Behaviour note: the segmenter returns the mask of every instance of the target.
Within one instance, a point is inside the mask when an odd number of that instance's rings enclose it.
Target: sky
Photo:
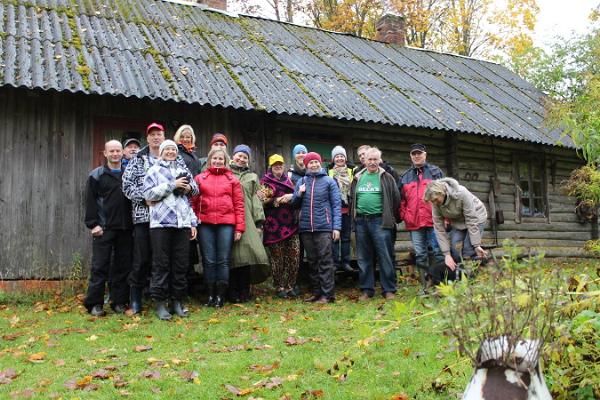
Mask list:
[[[589,26],[588,16],[593,8],[600,3],[600,0],[537,0],[540,10],[534,36],[534,41],[535,45],[543,47],[550,43],[555,36],[569,36],[571,32],[584,33]]]

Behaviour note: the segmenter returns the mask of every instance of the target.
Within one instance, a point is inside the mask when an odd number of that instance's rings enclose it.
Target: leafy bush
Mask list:
[[[594,165],[589,164],[572,171],[570,178],[562,183],[562,189],[564,193],[580,200],[582,204],[592,208],[597,208],[600,204],[600,172]]]
[[[542,267],[543,255],[518,260],[523,251],[509,242],[504,242],[505,247],[510,251],[502,259],[501,268],[493,269],[480,269],[476,280],[464,280],[440,286],[439,291],[443,298],[443,310],[442,315],[445,320],[445,325],[450,335],[456,338],[460,352],[471,359],[477,367],[477,354],[482,341],[502,338],[507,344],[507,351],[502,354],[502,359],[496,361],[501,365],[511,365],[510,358],[517,344],[522,340],[530,339],[545,343],[550,339],[557,324],[558,308],[562,290],[559,273]],[[533,350],[532,359],[536,359],[542,346]]]
[[[560,310],[564,321],[556,332],[555,345],[551,349],[547,371],[548,383],[555,399],[560,400],[572,399],[591,400],[600,398],[600,277],[594,279],[587,275],[582,274],[571,277],[569,284],[571,300]]]

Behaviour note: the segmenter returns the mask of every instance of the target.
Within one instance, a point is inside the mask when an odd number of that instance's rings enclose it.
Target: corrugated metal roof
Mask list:
[[[0,0],[0,85],[170,100],[187,103],[266,111],[270,113],[313,116],[488,135],[554,145],[560,138],[560,132],[549,132],[543,125],[544,97],[537,89],[500,65],[463,57],[389,45],[352,36],[247,16],[235,16],[203,7],[158,0]]]

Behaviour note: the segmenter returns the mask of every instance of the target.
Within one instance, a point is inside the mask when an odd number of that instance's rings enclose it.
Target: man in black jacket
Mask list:
[[[131,268],[132,256],[132,233],[131,202],[124,195],[122,191],[122,177],[123,169],[121,161],[123,154],[123,148],[120,142],[112,140],[105,144],[104,155],[106,159],[105,164],[93,170],[89,175],[86,191],[86,201],[85,224],[90,231],[93,238],[92,259],[92,264],[87,293],[84,304],[90,314],[94,316],[103,316],[105,313],[103,309],[105,284],[109,282],[109,293],[111,301],[111,306],[116,313],[122,313],[126,310],[126,306],[129,296],[129,287],[127,283],[127,277]]]

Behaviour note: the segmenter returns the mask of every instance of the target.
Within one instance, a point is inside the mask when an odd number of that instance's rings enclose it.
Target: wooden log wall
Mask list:
[[[578,223],[575,213],[575,199],[563,195],[560,190],[560,183],[567,178],[572,170],[582,165],[573,150],[475,135],[460,135],[412,129],[377,128],[356,124],[346,124],[332,121],[324,122],[300,121],[294,118],[281,118],[276,125],[280,137],[273,140],[266,140],[288,155],[292,145],[290,138],[298,131],[299,123],[308,136],[313,131],[330,138],[338,138],[346,148],[350,160],[357,162],[356,149],[363,144],[375,145],[382,151],[383,159],[388,162],[400,173],[410,166],[409,145],[418,142],[426,145],[428,149],[428,161],[441,167],[448,175],[455,178],[480,198],[489,207],[488,197],[491,185],[490,176],[497,176],[500,182],[500,192],[497,197],[496,206],[504,212],[505,223],[498,226],[498,241],[500,245],[504,239],[513,239],[517,244],[533,251],[544,251],[548,257],[561,257],[586,256],[583,250],[584,243],[591,238],[592,226]],[[515,211],[515,181],[513,177],[513,157],[521,157],[545,160],[549,217],[519,218]],[[409,234],[401,223],[395,249],[400,252],[405,252],[411,248]],[[493,244],[495,239],[489,222],[484,237],[486,244]]]
[[[53,93],[0,87],[0,145],[2,149],[0,183],[0,279],[65,278],[72,277],[80,265],[86,273],[91,258],[91,238],[84,224],[84,192],[88,173],[92,169],[94,121],[99,121],[119,118],[146,121],[158,120],[167,122],[167,136],[171,138],[180,124],[187,123],[195,128],[199,155],[206,155],[211,135],[217,131],[227,133],[231,145],[247,142],[257,154],[257,159],[264,160],[264,115],[255,113],[200,107],[169,102],[129,99],[107,96],[88,96],[80,94]]]

